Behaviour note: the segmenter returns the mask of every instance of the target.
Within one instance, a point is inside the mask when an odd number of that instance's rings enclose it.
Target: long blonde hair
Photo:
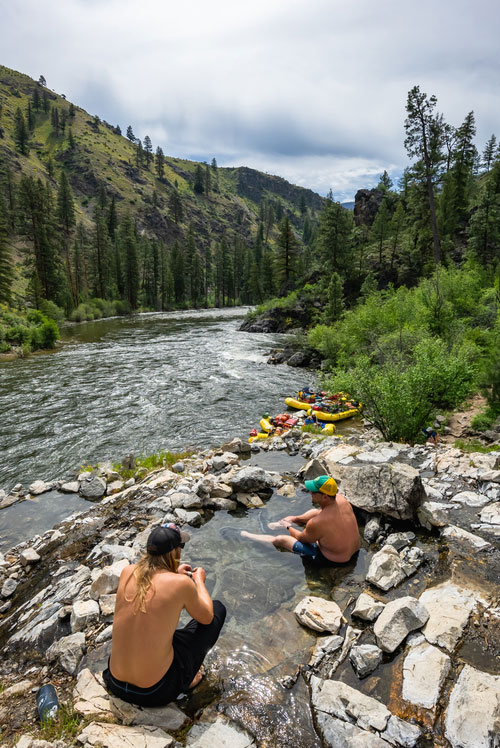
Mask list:
[[[176,548],[163,555],[152,555],[147,553],[140,559],[125,585],[124,592],[125,601],[134,603],[134,615],[139,611],[146,614],[145,599],[152,585],[153,575],[158,571],[168,571],[176,573],[180,562],[180,556],[179,549]],[[134,596],[129,599],[126,595],[126,588],[133,575],[136,583],[136,590]],[[153,587],[153,596],[156,593]]]

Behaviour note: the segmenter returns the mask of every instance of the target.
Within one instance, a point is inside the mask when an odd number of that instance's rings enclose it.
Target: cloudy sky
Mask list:
[[[215,156],[220,166],[246,165],[275,174],[324,194],[332,188],[336,200],[352,200],[357,188],[374,186],[384,168],[396,179],[408,162],[403,145],[406,95],[414,85],[438,97],[438,107],[450,124],[458,125],[472,108],[476,117],[479,150],[494,131],[500,138],[499,113],[500,56],[498,42],[500,7],[498,0],[267,0],[188,0],[182,4],[177,0],[0,0],[0,63],[37,78],[43,73],[49,87],[112,124],[132,125],[137,137],[147,135],[169,155],[209,161]]]

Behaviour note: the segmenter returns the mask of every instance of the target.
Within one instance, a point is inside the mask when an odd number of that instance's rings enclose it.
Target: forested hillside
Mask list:
[[[288,254],[290,247],[304,261],[313,240],[322,198],[310,190],[291,185],[284,180],[246,168],[219,168],[215,160],[202,164],[167,156],[145,133],[138,137],[130,124],[125,131],[91,115],[50,89],[42,75],[38,83],[21,74],[0,66],[0,301],[21,309],[28,305],[56,316],[61,314],[76,319],[144,309],[157,309],[257,303],[290,289]]]

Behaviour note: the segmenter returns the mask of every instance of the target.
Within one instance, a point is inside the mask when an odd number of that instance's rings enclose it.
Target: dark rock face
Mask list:
[[[354,214],[354,219],[357,226],[364,225],[371,226],[375,218],[377,212],[384,197],[384,191],[376,189],[359,189],[355,195]]]
[[[298,328],[306,329],[312,324],[314,315],[318,310],[318,303],[307,304],[299,299],[294,306],[286,308],[276,307],[266,310],[265,314],[255,319],[249,318],[245,319],[239,329],[248,332],[286,332]]]
[[[243,196],[247,197],[259,204],[265,192],[271,192],[281,196],[299,206],[302,195],[307,206],[315,210],[321,210],[323,203],[323,199],[316,193],[311,190],[295,186],[280,177],[265,174],[246,167],[241,167],[237,170],[238,174],[238,193]]]

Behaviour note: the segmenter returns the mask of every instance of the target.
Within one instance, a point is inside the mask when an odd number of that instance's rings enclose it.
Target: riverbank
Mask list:
[[[237,439],[217,450],[204,450],[171,469],[156,471],[42,535],[19,544],[1,558],[2,600],[0,639],[6,655],[1,672],[0,712],[4,744],[13,745],[21,735],[56,739],[60,734],[41,731],[34,718],[34,693],[43,682],[53,681],[67,707],[61,728],[65,725],[64,745],[116,745],[117,737],[146,745],[204,745],[218,729],[235,745],[271,744],[275,746],[365,745],[489,747],[500,712],[500,606],[498,538],[500,534],[500,452],[469,455],[447,445],[413,446],[381,443],[371,431],[356,437],[319,439],[291,434],[290,440],[273,439],[251,457],[267,467],[241,462],[248,445]],[[138,557],[152,525],[167,520],[191,525],[190,557],[206,567],[212,591],[229,605],[230,619],[209,661],[209,677],[191,696],[162,710],[136,710],[105,694],[99,675],[109,653],[114,597],[121,567]],[[300,492],[301,479],[329,471],[341,479],[341,489],[356,508],[364,540],[355,567],[332,571],[303,568],[299,558],[273,550],[267,555],[239,539],[239,527],[262,525],[309,499]],[[256,672],[247,672],[242,655],[246,647],[261,654]],[[302,459],[288,456],[298,450]]]

